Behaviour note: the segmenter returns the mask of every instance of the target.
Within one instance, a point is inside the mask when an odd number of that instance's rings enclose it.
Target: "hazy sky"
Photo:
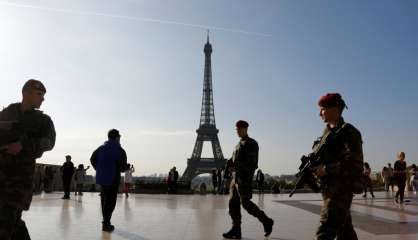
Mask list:
[[[167,172],[174,164],[182,174],[193,149],[200,116],[204,61],[203,46],[206,40],[206,29],[210,29],[213,48],[212,60],[215,112],[220,141],[225,157],[229,157],[237,141],[234,124],[237,119],[246,119],[250,124],[250,135],[258,141],[260,146],[259,166],[270,174],[294,173],[298,167],[300,156],[309,152],[313,140],[321,134],[324,125],[318,117],[317,99],[326,92],[341,92],[349,108],[343,116],[363,133],[365,159],[375,169],[395,159],[396,151],[406,151],[407,161],[418,163],[418,30],[418,1],[411,0],[351,1],[218,0],[214,1],[192,0],[84,0],[56,1],[48,0],[0,1],[0,107],[20,100],[22,84],[31,77],[44,81],[48,91],[42,108],[54,121],[57,132],[57,146],[38,161],[61,165],[66,154],[71,154],[76,164],[88,164],[92,151],[105,141],[109,128],[118,128],[122,135],[121,142],[127,152],[129,161],[135,164],[138,175]],[[210,156],[208,143],[204,155]]]

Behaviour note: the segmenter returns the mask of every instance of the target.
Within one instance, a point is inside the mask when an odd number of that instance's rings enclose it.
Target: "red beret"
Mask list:
[[[318,102],[318,105],[321,107],[339,107],[342,109],[347,106],[339,93],[328,93],[320,98]]]
[[[239,128],[248,128],[249,126],[248,122],[247,122],[243,120],[240,120],[236,122],[236,127]]]
[[[38,80],[33,79],[29,79],[24,85],[22,89],[22,92],[32,90],[36,90],[40,91],[44,93],[46,93],[46,89],[42,82]]]

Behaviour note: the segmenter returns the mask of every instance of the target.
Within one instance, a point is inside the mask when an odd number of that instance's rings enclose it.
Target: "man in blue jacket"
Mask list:
[[[112,232],[114,228],[110,221],[111,217],[116,205],[117,196],[120,180],[121,178],[120,173],[125,171],[127,163],[127,158],[125,150],[120,146],[120,136],[119,131],[115,129],[111,129],[108,133],[108,140],[101,146],[93,152],[90,160],[92,165],[96,171],[96,183],[101,186],[101,203],[103,219],[102,226],[102,230],[108,232]]]

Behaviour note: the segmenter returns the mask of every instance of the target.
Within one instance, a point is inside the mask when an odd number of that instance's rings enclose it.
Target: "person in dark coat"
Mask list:
[[[177,187],[178,183],[177,183],[179,176],[178,170],[177,172],[175,165],[170,171],[168,175],[168,181],[169,189],[169,193],[176,194],[177,192]]]
[[[222,184],[223,192],[221,193],[225,194],[229,194],[229,189],[231,181],[232,175],[231,171],[232,167],[232,159],[230,159],[227,162],[223,171],[223,186]]]
[[[44,189],[45,193],[49,193],[53,191],[52,186],[53,186],[54,176],[54,171],[52,167],[48,166],[45,167],[44,185]]]
[[[22,212],[29,210],[32,199],[36,159],[41,157],[44,152],[53,149],[56,138],[56,134],[53,122],[48,115],[39,110],[44,100],[46,89],[41,81],[33,79],[29,79],[24,85],[22,89],[22,101],[18,103],[13,103],[0,111],[0,221],[0,240],[7,240],[13,239],[26,240],[30,240],[30,236],[25,223],[22,219]],[[1,86],[5,89],[11,88],[11,86]]]
[[[406,174],[406,168],[405,153],[401,151],[398,155],[398,160],[395,162],[394,167],[394,175],[395,181],[398,187],[398,191],[396,193],[395,199],[396,203],[399,203],[399,196],[400,198],[400,203],[402,204],[404,200],[404,195],[406,184],[406,179],[407,181]]]
[[[120,173],[126,171],[127,161],[126,151],[120,145],[120,137],[119,131],[115,129],[111,129],[108,133],[108,141],[94,151],[90,159],[92,165],[96,172],[96,183],[101,186],[101,203],[103,219],[102,224],[102,231],[109,232],[113,232],[114,227],[111,223],[111,218],[116,205],[117,195],[121,177]]]
[[[227,232],[223,234],[223,237],[227,239],[241,239],[241,206],[251,215],[255,217],[263,224],[264,230],[264,236],[268,237],[272,232],[274,221],[265,214],[264,211],[260,210],[258,206],[251,201],[252,195],[252,188],[254,173],[258,166],[258,157],[259,147],[257,142],[248,136],[248,130],[249,124],[245,121],[241,120],[236,123],[237,134],[240,138],[240,141],[236,147],[232,157],[229,161],[228,165],[232,171],[233,179],[230,186],[230,190],[231,196],[229,202],[229,211],[232,221],[232,228]]]
[[[62,165],[60,169],[62,173],[62,179],[64,191],[64,196],[61,198],[66,200],[70,199],[70,194],[71,182],[75,169],[73,162],[71,162],[72,157],[70,155],[66,155],[65,158],[66,158],[66,162]]]
[[[216,194],[218,189],[217,190],[218,184],[217,171],[215,168],[212,172],[212,181],[213,189],[213,193]]]
[[[366,198],[367,196],[367,189],[369,189],[371,194],[372,198],[374,198],[373,188],[372,184],[371,175],[371,170],[370,165],[366,162],[364,162],[364,192],[363,197]]]

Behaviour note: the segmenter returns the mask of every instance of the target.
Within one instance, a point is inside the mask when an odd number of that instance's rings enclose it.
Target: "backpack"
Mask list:
[[[360,162],[353,164],[353,167],[349,173],[349,175],[347,181],[351,186],[351,192],[355,194],[358,194],[363,193],[365,185],[367,180],[363,173],[363,164],[364,162],[362,157]],[[339,132],[348,127],[354,128],[351,124],[345,123],[343,125],[338,131]]]

